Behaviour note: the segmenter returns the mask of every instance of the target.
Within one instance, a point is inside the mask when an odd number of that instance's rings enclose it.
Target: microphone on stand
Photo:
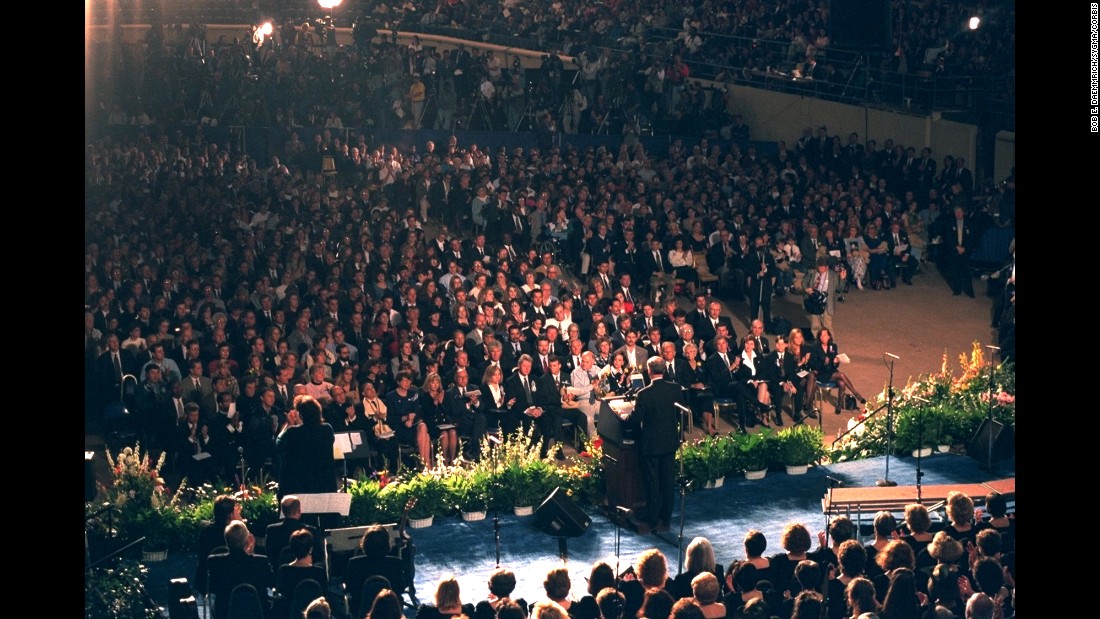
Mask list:
[[[833,487],[840,486],[844,483],[842,480],[826,475],[825,478]]]
[[[896,360],[900,360],[900,357],[891,353],[887,352],[883,353],[887,356],[892,358]]]

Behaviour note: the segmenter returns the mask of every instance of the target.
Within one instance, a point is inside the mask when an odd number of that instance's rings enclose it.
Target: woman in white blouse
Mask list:
[[[743,348],[740,354],[741,362],[736,375],[738,380],[749,385],[756,394],[756,399],[762,412],[769,410],[772,405],[767,382],[760,366],[761,358],[755,351],[755,339],[746,339],[743,344]],[[764,415],[765,425],[767,417]]]
[[[684,246],[683,238],[677,238],[674,242],[674,247],[668,251],[668,262],[674,269],[676,277],[685,281],[688,289],[688,296],[694,298],[696,287],[699,282],[699,276],[694,264],[694,255],[692,251]]]
[[[385,459],[389,464],[390,473],[396,474],[398,459],[398,443],[394,436],[392,428],[386,423],[388,415],[386,405],[380,397],[374,384],[370,382],[364,382],[361,387],[363,414],[373,426],[373,431],[368,434],[368,441]]]

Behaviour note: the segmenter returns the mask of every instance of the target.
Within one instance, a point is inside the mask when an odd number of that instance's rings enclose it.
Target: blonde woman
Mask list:
[[[421,410],[423,418],[428,427],[429,434],[433,440],[438,440],[445,464],[451,466],[457,453],[458,439],[456,426],[449,418],[449,404],[446,400],[441,378],[437,373],[433,372],[428,375],[422,387]]]
[[[423,604],[416,610],[415,619],[449,619],[463,615],[471,618],[474,613],[474,606],[468,603],[464,605],[461,601],[459,584],[453,574],[446,574],[439,580],[434,596],[434,605]]]

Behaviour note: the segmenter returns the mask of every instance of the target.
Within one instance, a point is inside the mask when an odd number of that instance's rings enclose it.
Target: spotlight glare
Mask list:
[[[269,21],[262,24],[261,28],[261,32],[266,36],[270,36],[273,32],[273,28],[272,23]]]
[[[320,7],[324,9],[329,10],[333,9],[341,4],[342,0],[318,0]]]
[[[976,30],[980,25],[980,19],[978,16],[974,16],[969,19],[968,24],[968,28],[971,30]]]

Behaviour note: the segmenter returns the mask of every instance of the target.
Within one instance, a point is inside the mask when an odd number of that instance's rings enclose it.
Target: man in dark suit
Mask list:
[[[287,413],[287,424],[276,439],[276,447],[280,463],[279,496],[297,493],[315,493],[336,492],[337,487],[333,449],[335,438],[331,425],[323,422],[321,404],[308,396],[297,404],[297,409]]]
[[[512,324],[508,330],[508,339],[503,345],[503,349],[502,366],[506,368],[504,376],[508,376],[510,369],[517,367],[519,358],[524,355],[531,355],[533,352],[530,346],[523,338],[522,329],[522,325]]]
[[[586,415],[576,407],[564,407],[561,396],[562,388],[570,386],[570,377],[563,372],[561,361],[557,356],[551,356],[548,361],[549,369],[546,373],[539,377],[537,381],[538,388],[535,395],[535,400],[537,404],[551,420],[550,424],[554,433],[553,437],[558,446],[555,452],[555,457],[560,461],[566,459],[560,446],[566,439],[562,426],[562,421],[569,420],[574,424],[574,429],[584,428],[587,435],[590,431]]]
[[[510,433],[521,425],[526,433],[533,424],[535,428],[534,441],[541,441],[540,457],[546,457],[551,441],[555,436],[553,417],[538,404],[539,390],[536,379],[531,373],[533,362],[531,355],[524,354],[519,357],[515,372],[504,381],[505,399],[509,404],[508,417],[502,425],[506,433]]]
[[[734,331],[730,318],[726,316],[721,315],[721,306],[719,302],[715,300],[710,300],[707,305],[707,314],[706,318],[696,321],[695,326],[696,336],[704,342],[710,342],[718,333],[720,325],[725,325],[727,329],[726,333],[732,335]]]
[[[128,371],[129,356],[120,349],[118,335],[110,333],[104,337],[104,347],[107,349],[96,358],[96,374],[101,400],[105,402],[118,401],[121,391],[122,378]]]
[[[463,457],[474,462],[480,458],[481,439],[485,434],[487,426],[487,417],[479,405],[481,395],[473,396],[469,392],[480,392],[479,386],[471,382],[470,372],[465,368],[459,367],[454,370],[453,383],[445,392],[445,401],[449,406],[450,418],[455,420],[459,436],[469,437],[463,446]]]
[[[318,554],[318,550],[322,550],[321,557],[323,561],[323,540],[317,533],[315,528],[301,521],[301,501],[296,495],[286,495],[279,504],[283,519],[268,525],[266,531],[266,543],[265,550],[269,558],[273,571],[277,572],[279,565],[284,564],[290,561],[280,561],[282,551],[289,547],[291,534],[301,529],[307,529],[313,534],[315,545],[313,554],[316,561]]]
[[[210,556],[207,562],[209,576],[210,592],[214,594],[214,619],[227,619],[229,612],[229,603],[233,589],[240,584],[251,584],[256,590],[267,614],[269,607],[266,597],[266,590],[275,584],[271,566],[266,555],[254,555],[255,539],[243,521],[234,520],[226,527],[224,535],[228,553]]]
[[[591,257],[591,265],[598,265],[611,259],[613,250],[611,238],[609,237],[607,224],[604,222],[600,222],[597,227],[596,233],[585,242],[585,250]],[[610,281],[605,282],[605,289],[610,289]]]
[[[650,241],[649,250],[640,252],[638,256],[638,273],[646,279],[642,280],[648,283],[649,289],[649,296],[656,298],[657,292],[663,288],[667,292],[672,292],[675,278],[672,266],[668,264],[667,258],[663,252],[660,240],[655,238]]]
[[[977,246],[978,240],[967,219],[964,207],[957,204],[954,208],[954,216],[947,225],[944,237],[944,244],[948,249],[944,250],[944,259],[947,279],[954,295],[959,295],[964,292],[970,297],[974,297],[970,259],[971,254]]]
[[[699,323],[704,322],[708,318],[707,303],[708,299],[706,293],[701,291],[694,294],[693,299],[694,307],[688,311],[687,318],[687,322],[698,330]]]
[[[750,331],[740,340],[742,349],[745,340],[752,339],[755,344],[755,350],[758,356],[762,356],[771,352],[771,347],[768,339],[765,335],[765,326],[762,320],[757,319],[750,322]],[[730,335],[731,347],[733,342],[738,342],[736,338]]]
[[[754,248],[745,258],[743,267],[749,278],[749,288],[750,320],[761,316],[767,326],[771,324],[771,300],[773,287],[778,270],[774,259],[765,246],[765,241],[763,235],[757,235],[754,239]]]
[[[895,221],[891,223],[890,232],[886,235],[888,247],[888,267],[887,272],[891,280],[891,285],[896,285],[895,274],[899,274],[906,285],[912,285],[912,278],[917,266],[917,262],[911,254],[911,247],[907,232],[901,229],[901,222]]]
[[[648,361],[648,372],[652,382],[638,393],[633,414],[640,423],[640,450],[642,473],[646,499],[645,522],[658,531],[668,531],[671,520],[675,490],[675,454],[681,443],[679,427],[680,412],[676,405],[687,407],[686,396],[679,385],[665,379],[665,362],[658,357]]]
[[[730,230],[722,229],[719,235],[719,240],[708,249],[706,258],[707,266],[711,273],[719,276],[719,287],[731,291],[735,300],[739,300],[743,295],[742,288],[744,282],[733,276],[733,270],[737,265],[739,258],[732,244],[732,234]]]
[[[740,364],[740,357],[736,352],[730,350],[730,340],[722,336],[715,338],[715,354],[709,356],[704,364],[705,373],[707,378],[706,382],[711,388],[716,397],[733,399],[739,413],[739,428],[742,433],[746,432],[746,428],[755,426],[756,422],[755,408],[750,408],[755,400],[755,392],[745,383],[735,380],[735,373]]]
[[[638,281],[639,269],[639,255],[638,248],[635,242],[635,233],[633,229],[622,230],[623,239],[613,244],[612,260],[614,260],[616,273],[621,276],[625,274],[630,276],[630,281]],[[634,292],[632,289],[632,297]]]

